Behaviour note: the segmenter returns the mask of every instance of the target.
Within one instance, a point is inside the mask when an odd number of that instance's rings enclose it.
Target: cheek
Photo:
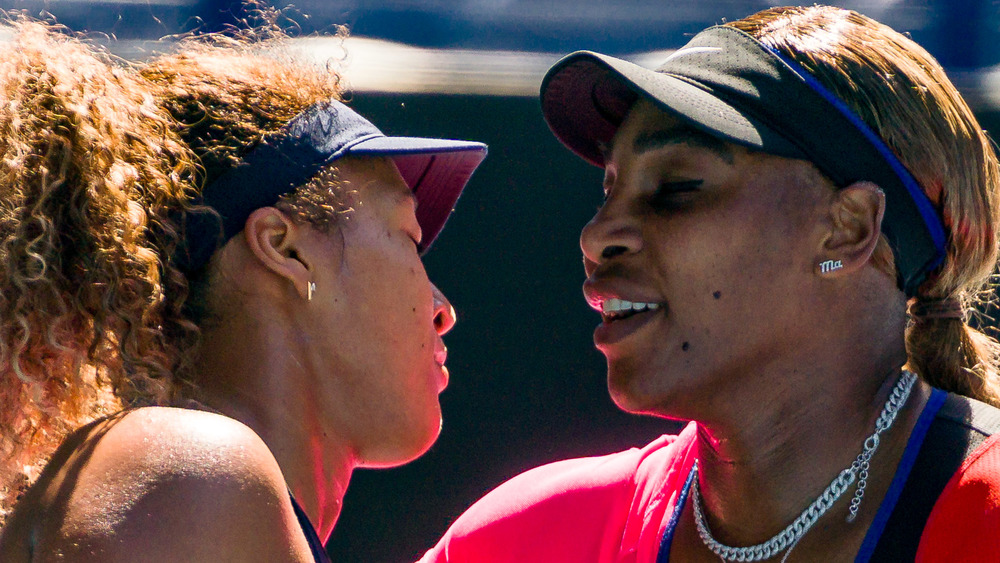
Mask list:
[[[725,246],[734,270],[731,275],[737,278],[762,275],[770,277],[799,269],[796,265],[802,258],[802,250],[809,240],[809,234],[801,209],[794,209],[795,202],[785,200],[771,201],[766,198],[752,199],[724,214],[720,221],[728,227],[722,232],[727,233]]]
[[[394,320],[385,319],[390,323],[399,323],[399,326],[389,327],[397,331],[404,327],[406,332],[413,338],[418,336],[424,340],[424,333],[429,331],[432,326],[433,297],[431,285],[421,265],[410,264],[398,268],[392,277],[391,285],[386,289],[394,302],[393,309],[397,312]]]
[[[697,291],[707,290],[709,294],[720,288],[708,289],[707,285],[739,285],[756,276],[758,270],[772,268],[774,259],[786,260],[775,252],[780,237],[776,237],[769,226],[760,224],[759,217],[745,209],[714,213],[710,220],[696,220],[683,225],[678,224],[673,236],[661,239],[661,254],[669,270],[673,270],[673,278],[687,280],[687,289]]]
[[[353,289],[357,294],[356,298],[362,305],[356,310],[366,315],[374,324],[391,333],[399,333],[404,325],[409,332],[420,317],[430,318],[432,303],[431,286],[421,267],[404,257],[394,257],[383,254],[375,255],[368,261],[362,275],[353,283]]]
[[[686,311],[685,317],[712,325],[715,319],[739,317],[744,314],[759,315],[762,309],[776,307],[789,289],[801,281],[800,272],[803,268],[802,240],[808,236],[797,226],[788,222],[778,223],[773,220],[773,210],[766,208],[767,202],[755,202],[718,211],[710,217],[679,226],[672,237],[659,239],[664,249],[660,254],[672,309]],[[701,333],[684,336],[697,339]]]

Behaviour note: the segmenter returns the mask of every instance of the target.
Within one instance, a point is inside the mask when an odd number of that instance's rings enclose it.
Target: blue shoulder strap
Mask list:
[[[871,556],[870,561],[877,562],[913,561],[927,520],[942,491],[967,457],[979,447],[987,437],[1000,432],[1000,410],[984,403],[955,394],[949,393],[927,433],[901,495]]]

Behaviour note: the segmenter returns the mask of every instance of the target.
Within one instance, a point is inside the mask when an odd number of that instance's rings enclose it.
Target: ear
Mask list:
[[[885,197],[883,192],[875,183],[862,181],[850,185],[836,192],[830,208],[831,229],[824,242],[816,267],[819,274],[831,277],[858,270],[869,262],[881,234],[881,226],[885,209]]]
[[[244,225],[243,236],[252,256],[266,269],[289,281],[302,298],[306,299],[308,295],[308,286],[313,277],[308,260],[300,250],[306,226],[294,222],[284,213],[273,207],[262,207],[252,212]]]

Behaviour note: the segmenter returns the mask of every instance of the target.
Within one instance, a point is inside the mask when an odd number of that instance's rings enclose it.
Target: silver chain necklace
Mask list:
[[[917,379],[916,375],[908,371],[904,371],[885,404],[876,422],[875,432],[866,439],[862,450],[850,467],[844,469],[810,505],[786,528],[765,542],[746,547],[731,547],[718,542],[711,534],[702,507],[698,475],[698,463],[696,459],[693,469],[692,497],[696,527],[703,542],[715,555],[724,561],[753,562],[764,561],[786,550],[790,550],[801,538],[833,505],[856,480],[857,487],[849,508],[847,522],[853,522],[856,518],[869,476],[869,463],[880,442],[880,435],[892,426],[901,407],[905,404]]]

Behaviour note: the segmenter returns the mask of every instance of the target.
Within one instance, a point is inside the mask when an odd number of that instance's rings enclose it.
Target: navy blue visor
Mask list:
[[[223,174],[203,190],[200,203],[216,211],[189,213],[185,222],[184,239],[175,257],[176,264],[186,272],[195,272],[207,264],[214,252],[243,229],[247,219],[255,209],[276,204],[280,197],[304,185],[326,166],[344,157],[387,157],[392,159],[418,201],[416,215],[423,234],[420,251],[425,252],[443,227],[464,187],[487,153],[486,144],[468,141],[386,136],[367,120],[339,101],[331,100],[313,105],[289,121],[279,132],[263,141],[247,153],[239,165]]]

